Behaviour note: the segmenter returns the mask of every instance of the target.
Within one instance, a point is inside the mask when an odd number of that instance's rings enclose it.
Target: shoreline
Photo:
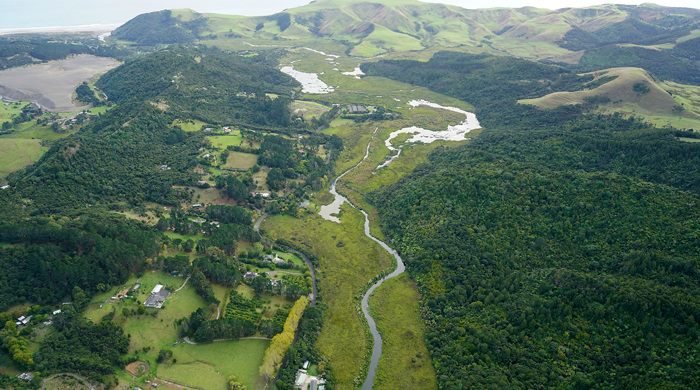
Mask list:
[[[91,24],[87,25],[65,26],[32,27],[22,28],[14,28],[0,29],[0,35],[24,34],[33,33],[59,33],[82,32],[94,32],[98,33],[111,32],[122,24],[118,23],[116,24]]]

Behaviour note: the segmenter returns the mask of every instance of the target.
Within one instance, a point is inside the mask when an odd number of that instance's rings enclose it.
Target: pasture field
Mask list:
[[[10,376],[16,376],[22,373],[16,365],[12,359],[7,353],[3,351],[4,352],[0,352],[0,374]]]
[[[4,138],[0,138],[0,178],[6,177],[10,173],[36,162],[48,148],[41,146],[41,140],[37,139],[26,139]]]
[[[30,102],[26,102],[28,101],[10,102],[0,101],[0,124],[6,121],[12,121],[13,118],[18,115],[22,112],[22,107],[23,107]]]
[[[228,156],[227,161],[223,168],[235,170],[239,170],[244,171],[253,167],[257,163],[258,155],[250,153],[239,152],[231,151]]]
[[[204,238],[203,234],[199,234],[189,235],[181,234],[169,231],[167,231],[163,233],[168,237],[172,239],[176,239],[178,238],[182,240],[183,242],[189,239],[193,240],[194,241],[198,241]]]
[[[389,255],[378,245],[364,236],[363,229],[364,217],[356,210],[344,205],[341,212],[342,223],[329,222],[314,214],[299,219],[282,215],[271,216],[263,221],[262,227],[272,239],[283,237],[307,248],[320,256],[320,265],[316,270],[320,287],[323,292],[325,302],[328,306],[317,345],[321,354],[331,362],[339,389],[353,389],[355,381],[360,375],[363,366],[369,359],[369,348],[371,343],[365,334],[366,323],[359,313],[359,303],[355,299],[365,288],[370,280],[391,265]]]
[[[194,191],[193,199],[193,203],[200,203],[204,204],[208,203],[223,204],[228,202],[226,197],[222,194],[222,190],[216,188],[212,186],[208,188],[190,187],[187,189]],[[192,205],[188,204],[190,206]]]
[[[228,376],[234,376],[251,390],[257,388],[258,368],[262,362],[265,351],[269,345],[269,340],[248,339],[250,340],[225,341],[196,345],[181,343],[171,349],[177,362],[173,364],[172,360],[168,363],[159,365],[157,373],[158,377],[213,390],[225,390]]]
[[[11,134],[4,135],[0,138],[35,139],[39,139],[45,141],[52,141],[66,137],[76,130],[70,130],[65,133],[58,134],[46,126],[38,125],[33,121],[20,123]]]
[[[374,389],[382,389],[418,388],[427,390],[437,388],[437,378],[427,348],[424,341],[425,325],[421,318],[419,305],[421,296],[415,283],[404,273],[398,277],[384,282],[372,295],[369,302],[372,314],[376,321],[383,341],[383,353],[378,365]]]
[[[331,108],[316,102],[308,101],[296,100],[290,105],[290,110],[295,114],[303,116],[305,119],[318,118],[324,113],[330,110]]]
[[[195,119],[185,121],[178,119],[172,122],[172,126],[179,126],[183,130],[187,132],[199,131],[202,127],[206,127],[207,125],[206,123]]]
[[[211,143],[213,147],[221,149],[225,149],[229,146],[240,146],[244,138],[241,136],[239,131],[235,130],[228,135],[223,135],[211,136],[207,137]]]
[[[104,106],[93,107],[87,110],[89,113],[95,115],[104,114],[108,111],[117,106],[114,106],[110,107],[103,105]]]

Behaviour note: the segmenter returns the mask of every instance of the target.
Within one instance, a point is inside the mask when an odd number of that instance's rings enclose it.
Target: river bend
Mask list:
[[[368,215],[365,211],[351,203],[348,199],[341,195],[336,190],[337,181],[346,174],[354,169],[367,159],[372,141],[378,129],[377,126],[367,146],[365,155],[361,161],[338,176],[332,183],[330,187],[330,191],[335,197],[334,202],[329,205],[322,206],[319,214],[325,219],[340,223],[339,218],[332,215],[340,212],[340,206],[345,202],[362,213],[365,219],[364,228],[364,232],[367,237],[376,242],[396,259],[397,266],[395,270],[382,278],[371,286],[363,296],[361,303],[361,309],[367,321],[374,342],[367,377],[362,386],[362,390],[371,390],[375,379],[377,365],[382,353],[382,339],[376,327],[376,323],[369,311],[369,297],[384,281],[397,276],[405,271],[405,267],[403,262],[397,251],[390,247],[384,242],[373,236],[370,231],[370,223]]]

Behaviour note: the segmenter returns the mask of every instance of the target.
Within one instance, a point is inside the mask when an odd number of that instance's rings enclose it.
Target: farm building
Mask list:
[[[365,113],[368,111],[367,110],[364,105],[352,104],[348,106],[348,111],[353,114],[361,113]]]
[[[171,292],[165,289],[163,285],[158,284],[154,287],[149,296],[146,300],[143,305],[146,307],[158,308],[162,308],[165,301]]]

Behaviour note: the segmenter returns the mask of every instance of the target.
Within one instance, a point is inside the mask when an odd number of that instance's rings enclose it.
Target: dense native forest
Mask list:
[[[190,43],[199,37],[207,22],[204,18],[200,17],[189,21],[182,21],[177,18],[172,16],[172,10],[162,10],[162,11],[147,13],[139,15],[118,28],[112,34],[115,38],[134,42],[140,45],[169,44],[181,44]]]
[[[273,52],[247,57],[212,49],[171,48],[137,59],[107,73],[96,84],[115,102],[120,103],[135,100],[141,101],[150,100],[164,103],[166,110],[188,118],[198,119],[208,123],[224,125],[246,125],[264,128],[280,128],[290,125],[289,98],[291,92],[298,84],[295,80],[277,70],[278,58]],[[266,93],[278,94],[277,98],[271,99]]]
[[[518,388],[696,388],[698,356],[698,258],[698,148],[678,141],[672,129],[652,129],[635,118],[587,114],[579,105],[563,118],[558,111],[532,109],[528,118],[513,117],[513,125],[485,129],[469,146],[434,151],[428,163],[397,183],[369,196],[380,212],[383,230],[396,242],[411,274],[421,286],[429,331],[426,339],[443,389],[478,387]],[[513,87],[511,97],[481,96],[483,89],[459,88],[488,78],[489,72],[498,72],[498,67],[469,66],[477,56],[446,54],[427,63],[388,61],[368,66],[368,71],[421,84],[415,77],[418,66],[436,76],[422,83],[430,88],[487,105],[503,107],[504,115],[521,110],[513,100],[527,95]],[[529,65],[511,67],[515,79],[527,80]],[[507,89],[500,81],[483,88]],[[514,60],[488,59],[495,62],[518,63]],[[555,125],[550,118],[559,117]]]

